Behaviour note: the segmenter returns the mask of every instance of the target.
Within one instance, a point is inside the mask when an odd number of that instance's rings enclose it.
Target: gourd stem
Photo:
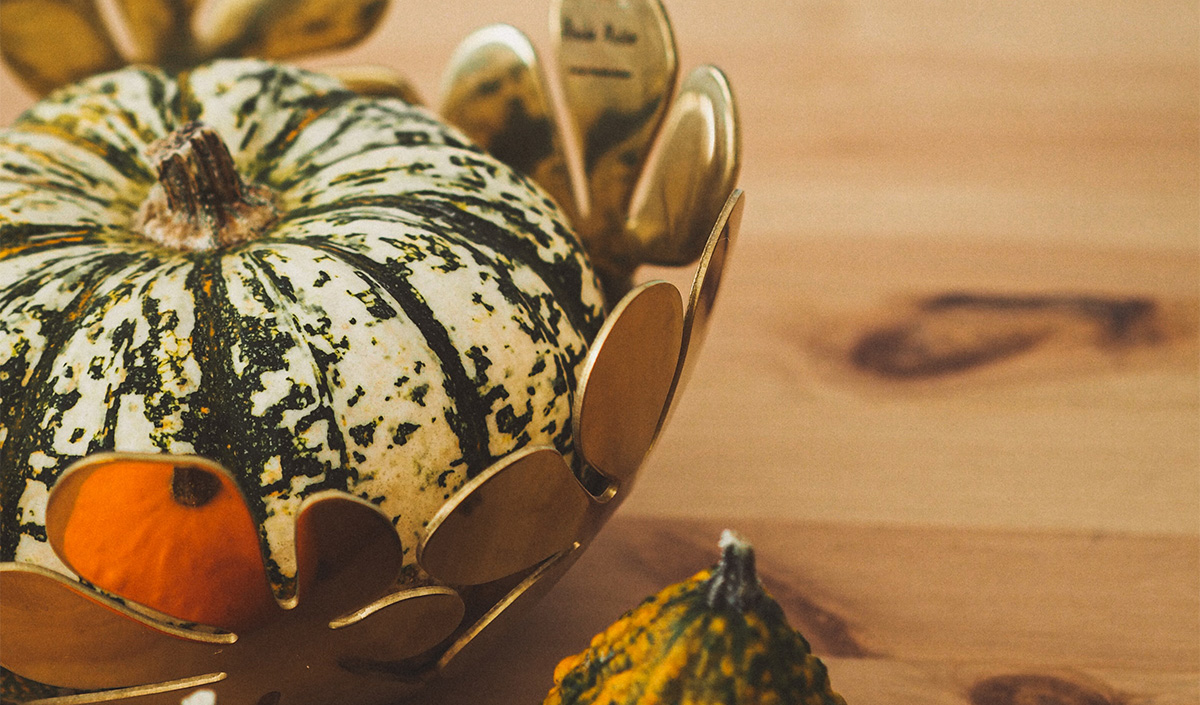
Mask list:
[[[178,249],[202,250],[226,247],[253,239],[276,219],[273,198],[267,189],[245,183],[237,171],[229,149],[212,128],[194,120],[186,124],[152,146],[148,155],[157,172],[159,186],[142,209],[140,229],[148,238]]]
[[[722,535],[719,544],[722,550],[722,556],[708,581],[707,592],[707,602],[712,609],[731,609],[743,612],[751,608],[760,600],[764,593],[757,575],[754,549],[749,543],[732,531],[726,530]]]

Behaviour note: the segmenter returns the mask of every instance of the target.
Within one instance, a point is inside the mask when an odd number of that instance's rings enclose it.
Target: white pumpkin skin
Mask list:
[[[360,98],[327,77],[257,61],[220,61],[179,77],[186,89],[158,70],[128,69],[88,80],[50,96],[0,135],[0,478],[4,484],[0,560],[34,563],[69,573],[45,543],[44,505],[57,477],[79,457],[106,450],[200,455],[220,462],[237,476],[263,540],[269,577],[279,595],[288,595],[296,574],[290,547],[296,510],[304,497],[324,489],[342,489],[375,503],[394,521],[410,566],[424,525],[454,491],[497,459],[524,445],[550,444],[569,454],[571,402],[580,365],[603,317],[602,294],[579,244],[546,194],[423,111],[395,100]],[[224,139],[243,178],[274,191],[282,216],[259,240],[205,252],[180,251],[151,243],[130,227],[156,180],[147,147],[190,119],[204,121]]]

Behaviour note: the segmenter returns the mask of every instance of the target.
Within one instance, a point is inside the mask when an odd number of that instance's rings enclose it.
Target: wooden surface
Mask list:
[[[684,68],[715,62],[731,76],[743,119],[747,207],[741,235],[700,364],[631,499],[577,567],[471,682],[453,681],[427,698],[436,703],[538,703],[556,662],[646,595],[711,563],[720,528],[737,527],[757,543],[765,581],[828,664],[834,685],[854,705],[894,703],[1200,703],[1200,313],[1200,7],[1186,0],[946,2],[688,0],[670,3]],[[359,50],[306,64],[376,61],[402,67],[432,102],[443,64],[458,39],[487,22],[508,20],[548,47],[543,3],[396,0],[384,28]],[[0,77],[0,121],[6,123],[30,101],[6,73]],[[653,272],[662,275],[686,287],[690,272]]]

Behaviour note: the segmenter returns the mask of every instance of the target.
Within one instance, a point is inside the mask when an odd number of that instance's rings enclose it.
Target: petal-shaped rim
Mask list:
[[[307,497],[301,505],[296,523],[297,595],[287,604],[291,608],[300,608],[306,612],[317,611],[329,621],[355,611],[384,594],[398,579],[403,561],[403,551],[399,537],[390,521],[376,505],[338,490],[328,490]]]
[[[530,607],[549,591],[582,554],[581,543],[575,543],[569,548],[549,557],[461,634],[442,655],[437,664],[438,671],[451,676],[464,672],[476,655],[482,655],[494,646],[494,637],[503,633]]]
[[[422,569],[439,580],[456,585],[475,585],[499,579],[529,568],[569,546],[578,539],[587,516],[590,500],[559,453],[553,448],[533,447],[510,454],[467,483],[439,511],[429,523],[428,532],[418,547],[417,560]]]
[[[740,128],[732,90],[726,76],[714,66],[700,66],[687,75],[664,121],[660,143],[647,166],[631,207],[627,231],[630,235],[631,256],[644,263],[667,266],[684,266],[697,261],[704,252],[716,222],[726,205],[727,195],[734,190],[740,169]]]
[[[679,361],[668,397],[665,403],[656,436],[666,424],[676,397],[689,380],[707,333],[709,321],[719,293],[721,281],[739,230],[745,201],[742,189],[735,189],[729,196],[714,225],[701,257],[689,296]]]
[[[153,620],[58,573],[33,565],[7,563],[0,565],[0,590],[5,598],[0,603],[0,617],[4,630],[3,666],[23,676],[56,685],[81,689],[126,687],[190,677],[211,670],[211,656],[237,641],[232,633],[196,631]]]
[[[31,90],[44,95],[56,87],[133,62],[170,64],[175,69],[193,67],[220,57],[251,56],[279,59],[341,48],[360,42],[377,27],[389,4],[388,0],[219,0],[181,3],[162,0],[117,0],[115,11],[106,16],[96,0],[6,0],[0,7],[0,45],[4,60]],[[137,46],[119,47],[125,37]]]
[[[6,0],[0,7],[0,53],[16,75],[32,90],[43,95],[57,87],[97,73],[117,68],[125,62],[111,37],[95,4],[89,0]]]
[[[678,75],[678,60],[673,31],[660,0],[629,0],[619,3],[597,3],[584,0],[554,0],[551,10],[551,31],[556,63],[569,123],[581,148],[582,172],[587,181],[587,218],[575,225],[595,258],[606,264],[615,261],[607,255],[616,241],[620,241],[632,194],[673,93]],[[601,33],[612,30],[615,41],[606,41]]]
[[[220,685],[227,678],[225,673],[213,673],[205,675],[151,684],[35,700],[23,705],[81,705],[116,702],[134,705],[178,705],[182,694],[189,689]]]
[[[505,24],[495,24],[477,30],[461,42],[449,60],[442,79],[440,113],[445,120],[459,128],[484,149],[516,170],[531,177],[547,191],[573,223],[578,221],[579,213],[569,172],[559,116],[553,105],[537,51],[526,35],[516,28]]]
[[[247,532],[253,531],[247,500],[233,474],[216,462],[199,456],[158,453],[103,452],[87,456],[69,466],[58,479],[49,493],[46,506],[46,529],[48,542],[61,561],[73,571],[87,577],[73,565],[66,547],[68,526],[80,494],[88,480],[95,474],[119,463],[152,466],[173,470],[184,468],[198,469],[218,479],[223,489],[239,502],[250,524],[245,527]],[[267,548],[259,535],[257,567],[247,566],[247,570],[261,575],[263,592],[253,595],[263,620],[269,618],[276,605],[281,609],[288,607],[274,595],[265,569]],[[117,595],[132,607],[150,617],[165,622],[190,623],[187,618],[163,614],[152,605],[141,604],[132,595]]]
[[[620,486],[630,483],[652,445],[679,361],[683,332],[683,310],[678,290],[670,283],[653,280],[633,289],[616,305],[596,338],[583,366],[573,412],[574,434],[577,452],[586,463]]]
[[[207,60],[217,56],[260,56],[270,59],[286,59],[300,55],[342,48],[360,41],[376,28],[388,5],[388,0],[214,0],[206,14],[207,23],[197,30],[199,50],[196,59]]]
[[[463,600],[453,589],[440,586],[429,586],[400,591],[380,599],[347,616],[331,621],[330,626],[335,632],[333,636],[342,646],[339,650],[376,662],[400,661],[420,655],[447,639],[461,624],[465,611]]]

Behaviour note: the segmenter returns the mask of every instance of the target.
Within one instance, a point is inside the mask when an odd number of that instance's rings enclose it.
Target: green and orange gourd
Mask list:
[[[753,547],[730,531],[721,536],[722,558],[714,567],[668,587],[631,610],[603,632],[595,636],[586,651],[562,660],[555,670],[553,686],[543,705],[845,705],[845,700],[831,689],[827,671],[801,633],[791,628],[780,605],[764,590],[757,577]]]

